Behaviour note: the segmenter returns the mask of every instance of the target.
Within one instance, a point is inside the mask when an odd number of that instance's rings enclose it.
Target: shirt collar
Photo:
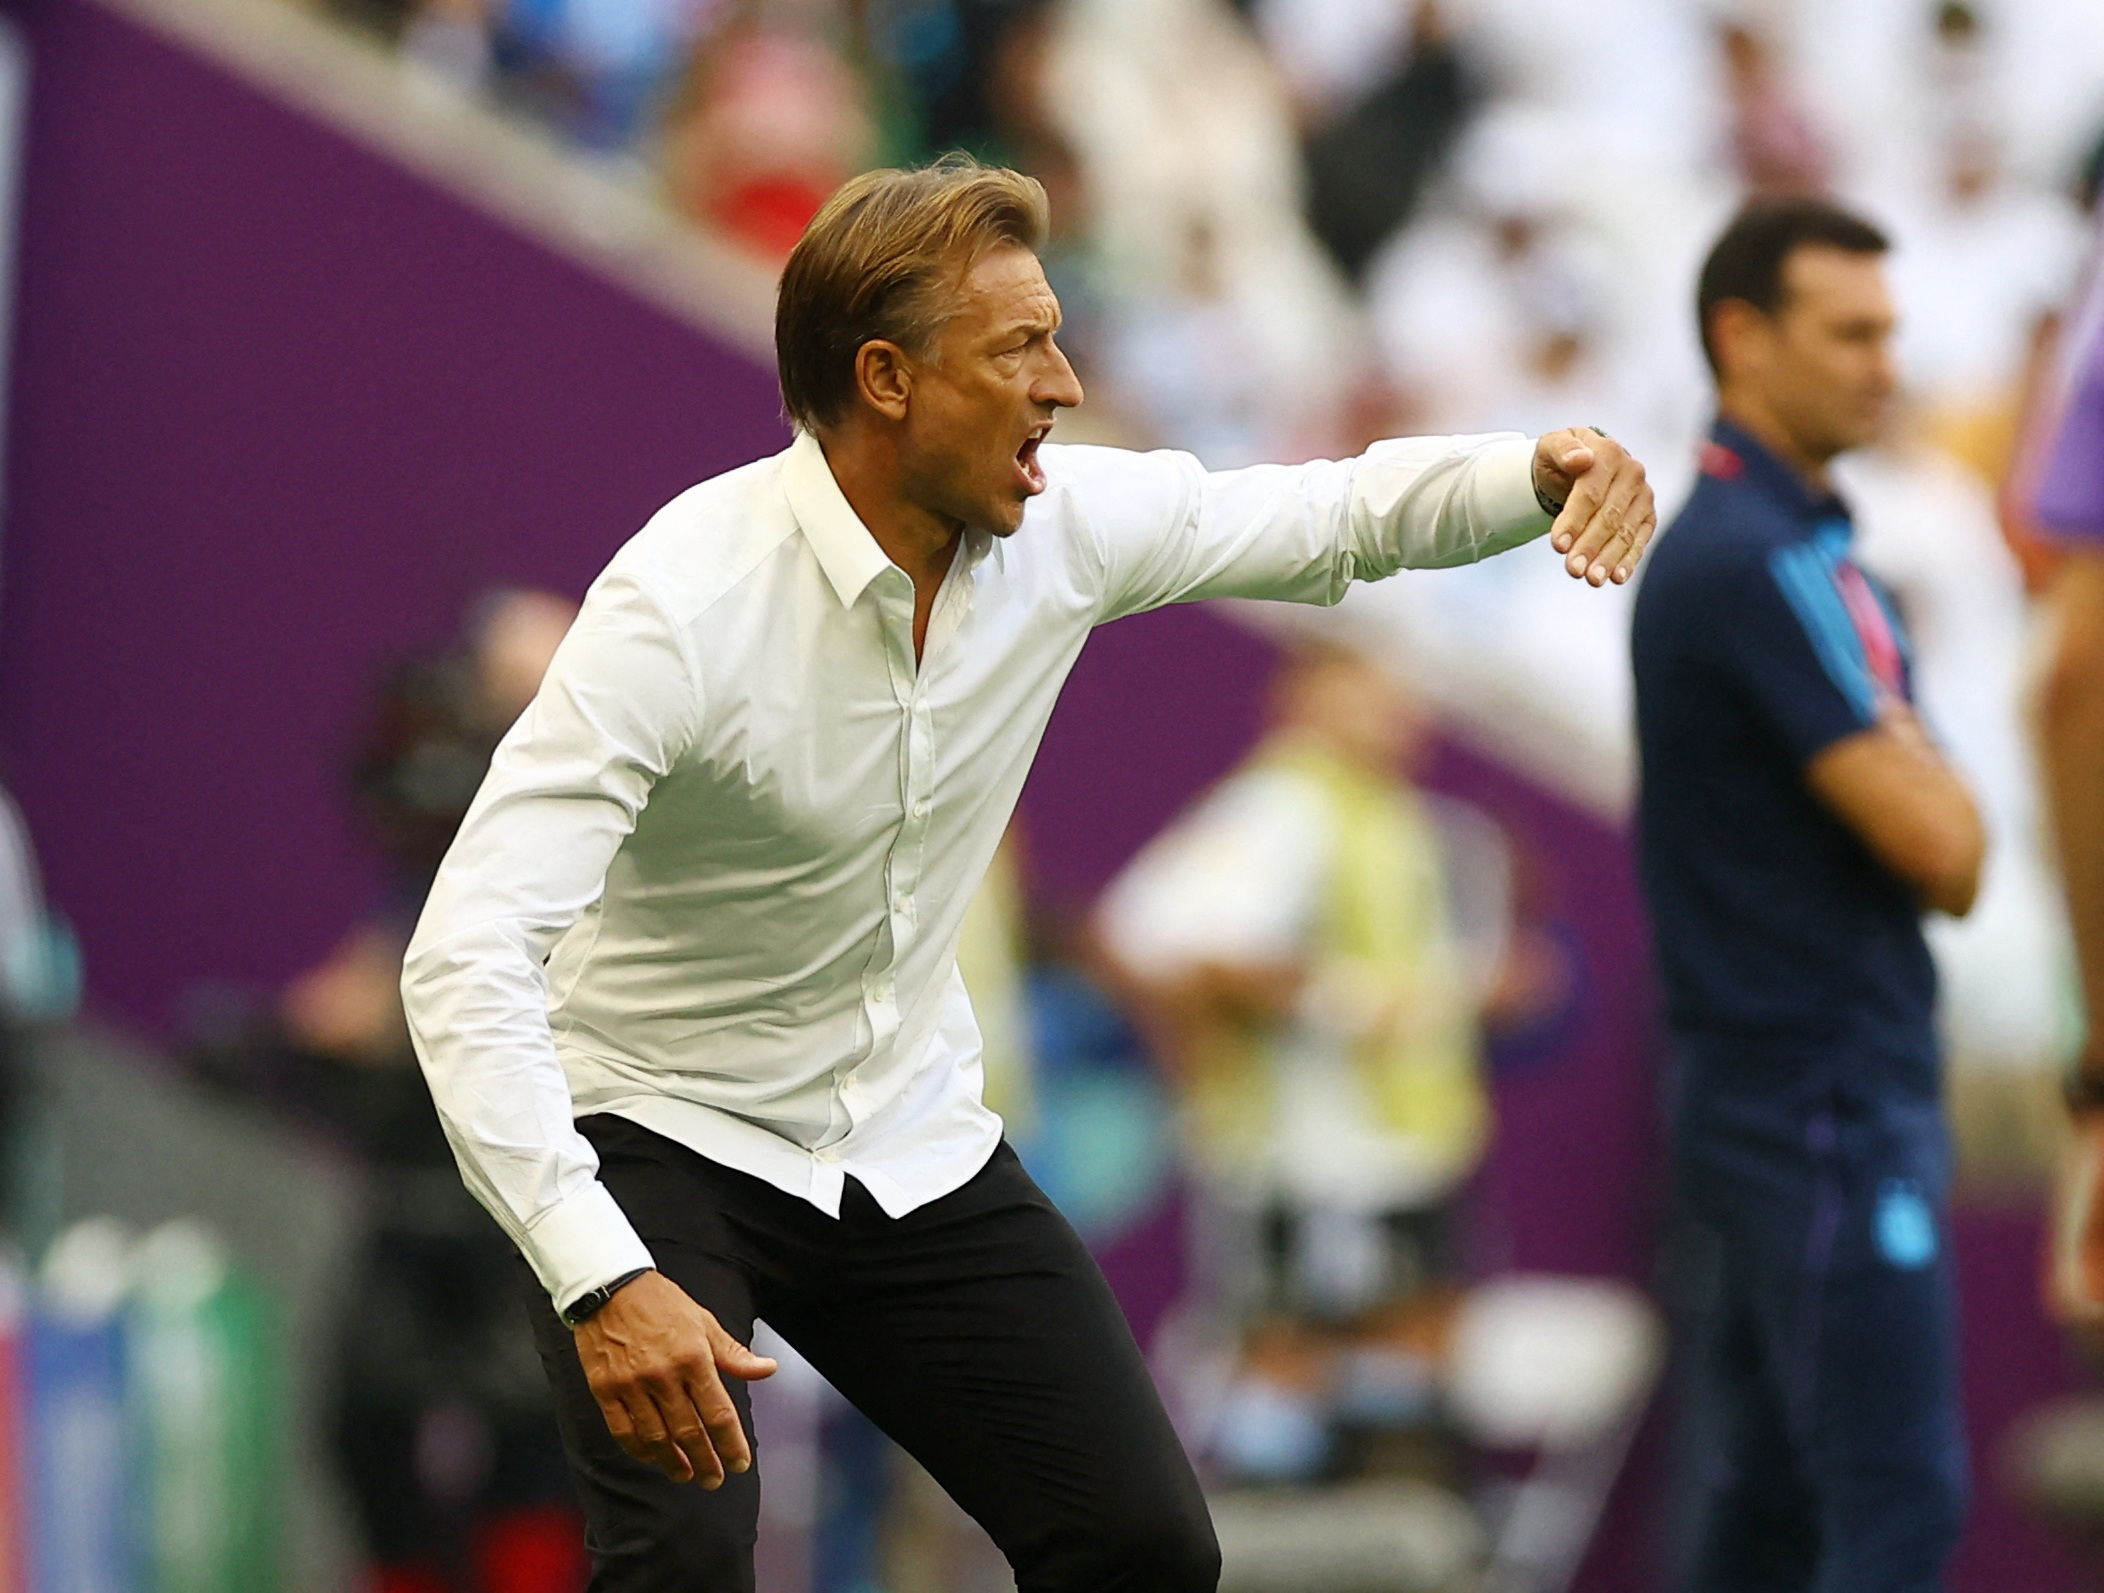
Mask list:
[[[892,564],[842,493],[816,436],[800,430],[784,456],[782,482],[792,512],[843,606],[851,607],[871,581]]]
[[[1788,508],[1793,515],[1806,520],[1849,519],[1846,503],[1833,492],[1817,492],[1796,472],[1736,423],[1720,416],[1710,432],[1710,447],[1704,451],[1704,472],[1727,480],[1744,479]]]

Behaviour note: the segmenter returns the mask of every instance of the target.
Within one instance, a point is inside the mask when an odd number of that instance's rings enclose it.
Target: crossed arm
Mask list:
[[[1968,913],[1976,897],[1985,850],[1985,834],[1969,791],[1927,735],[1911,707],[1893,703],[1880,724],[1834,743],[1811,760],[1805,774],[1814,794],[1849,827],[1887,868],[1914,887],[1926,906],[1958,917]]]

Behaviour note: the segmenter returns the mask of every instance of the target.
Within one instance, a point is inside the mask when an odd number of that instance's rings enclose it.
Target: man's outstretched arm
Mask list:
[[[1620,444],[1586,427],[1531,440],[1514,434],[1403,439],[1380,443],[1354,459],[1207,472],[1189,455],[1074,448],[1072,481],[1104,568],[1105,619],[1183,601],[1230,596],[1334,604],[1354,581],[1379,579],[1405,568],[1444,568],[1478,561],[1549,535],[1573,575],[1599,585],[1628,579],[1656,527],[1656,510],[1642,468]]]

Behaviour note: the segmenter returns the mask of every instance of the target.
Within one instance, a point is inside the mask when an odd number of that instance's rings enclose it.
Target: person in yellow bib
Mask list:
[[[1406,772],[1429,724],[1416,700],[1362,656],[1330,646],[1303,646],[1289,657],[1274,688],[1270,730],[1246,761],[1142,852],[1107,890],[1097,920],[1105,950],[1136,993],[1179,1090],[1202,1213],[1196,1228],[1200,1286],[1247,1334],[1242,1361],[1260,1405],[1334,1381],[1337,1334],[1439,1299],[1452,1273],[1451,1205],[1486,1147],[1492,1117],[1482,1075],[1481,1013],[1495,955],[1457,928],[1450,871],[1456,845],[1493,861],[1464,870],[1472,881],[1499,874],[1503,849],[1485,819],[1451,813],[1411,786]],[[1320,1420],[1251,1417],[1268,1439],[1222,1430],[1219,1457],[1230,1470],[1287,1474],[1318,1468],[1328,1452]]]

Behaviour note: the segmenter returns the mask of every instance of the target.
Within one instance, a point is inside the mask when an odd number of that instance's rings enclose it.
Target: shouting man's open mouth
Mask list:
[[[1046,480],[1038,455],[1040,446],[1052,428],[1052,423],[1048,421],[1034,427],[1017,451],[1016,462],[1026,490],[1032,496],[1044,491]]]

